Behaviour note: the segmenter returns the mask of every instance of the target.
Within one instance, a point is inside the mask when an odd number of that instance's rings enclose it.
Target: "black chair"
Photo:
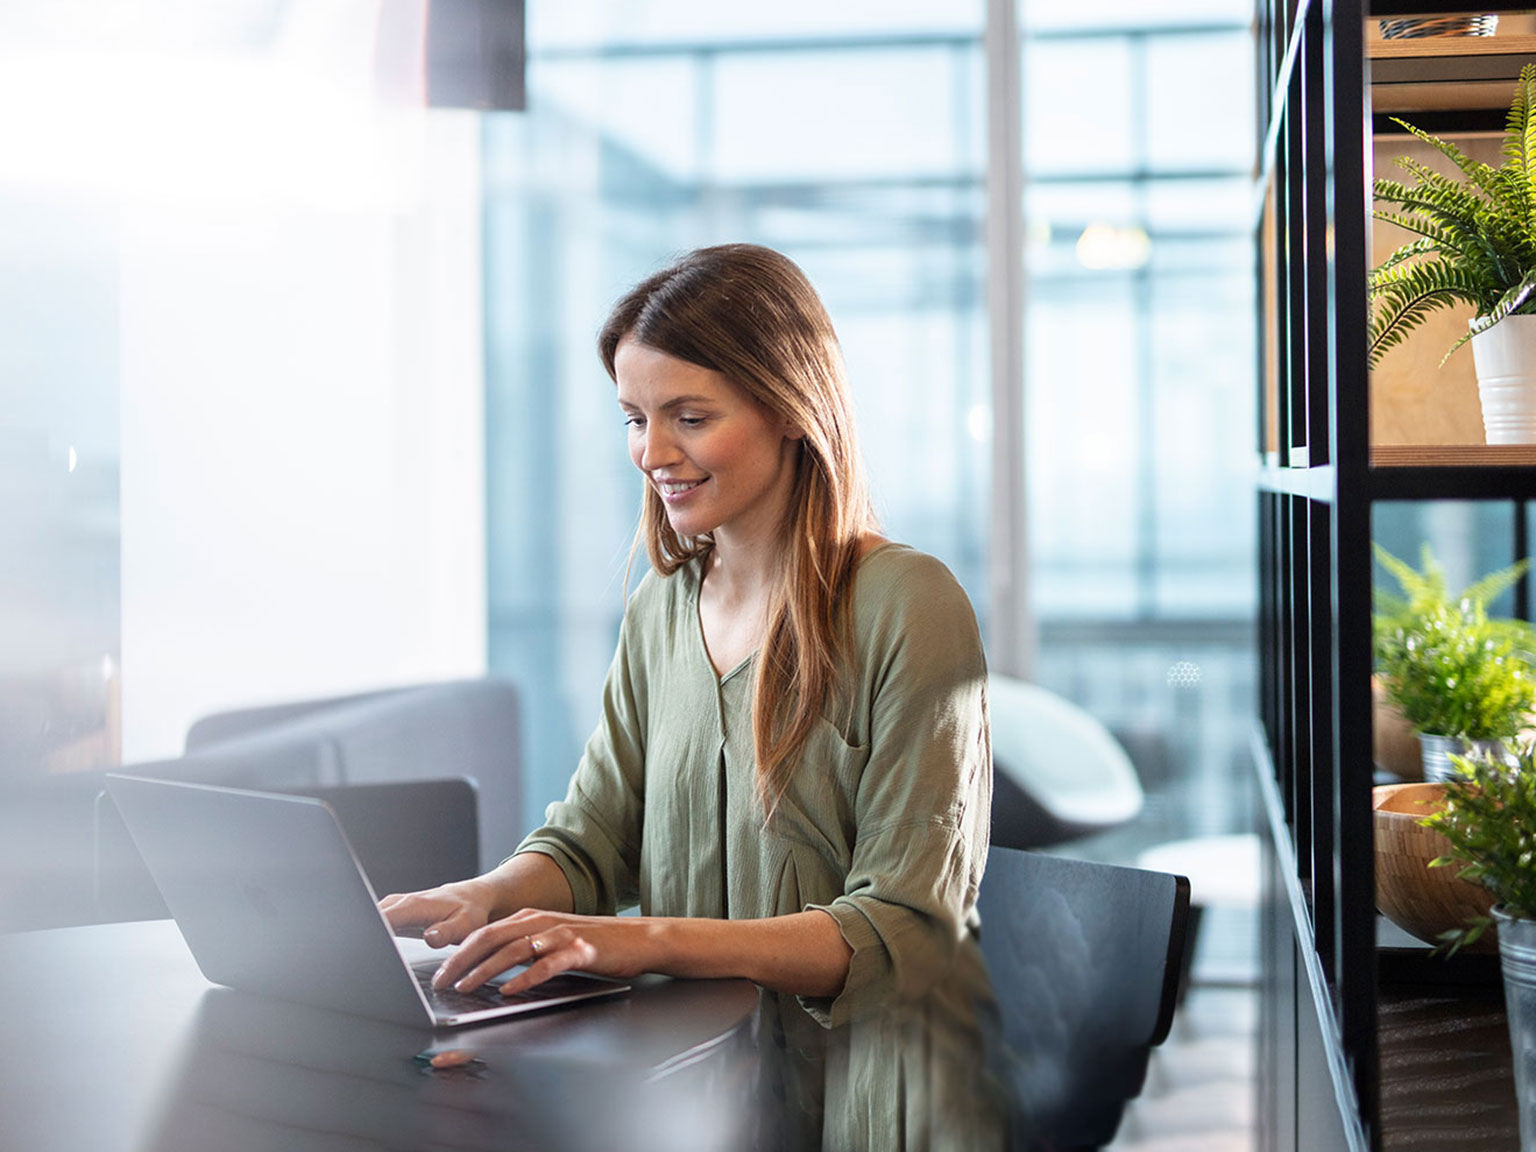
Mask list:
[[[418,890],[474,875],[479,869],[476,785],[460,777],[350,785],[272,788],[268,790],[322,799],[330,806],[377,895]],[[170,914],[111,797],[104,791],[96,798],[95,859],[96,896],[102,919],[114,921],[167,918]],[[195,772],[154,772],[154,766],[140,766],[126,771],[171,778],[196,779]],[[193,761],[172,761],[160,767],[185,766]]]
[[[1176,1005],[1189,908],[1189,884],[1184,877],[1019,851],[993,845],[980,892],[981,942],[1001,1010],[1002,1051],[994,1058],[1015,1106],[1012,1148],[1056,1152],[1102,1147],[1113,1139],[1126,1106],[1142,1089],[1151,1050],[1167,1037]]]

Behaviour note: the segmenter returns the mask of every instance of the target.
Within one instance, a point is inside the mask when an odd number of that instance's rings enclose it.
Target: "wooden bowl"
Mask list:
[[[1428,862],[1449,852],[1449,844],[1439,832],[1419,826],[1418,820],[1440,808],[1444,787],[1436,782],[1379,786],[1373,790],[1373,818],[1375,834],[1376,898],[1378,910],[1406,932],[1429,944],[1439,944],[1439,935],[1446,930],[1464,926],[1471,917],[1487,914],[1493,903],[1492,894],[1480,886],[1458,878],[1456,865],[1430,869]],[[1466,951],[1491,952],[1498,950],[1496,934],[1491,928]]]

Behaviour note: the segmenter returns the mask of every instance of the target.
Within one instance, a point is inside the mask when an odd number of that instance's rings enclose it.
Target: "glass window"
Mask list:
[[[989,466],[983,231],[984,118],[980,10],[930,4],[867,7],[788,5],[770,11],[649,1],[622,5],[529,4],[529,113],[486,118],[486,164],[490,663],[524,693],[529,820],[562,792],[593,720],[623,606],[624,582],[641,489],[626,450],[612,387],[595,355],[595,330],[620,292],[682,251],[701,244],[742,239],[772,244],[800,262],[825,299],[843,343],[873,488],[887,532],[946,561],[985,615]]]
[[[1023,59],[1024,165],[1030,177],[1048,174],[1123,171],[1132,165],[1143,143],[1137,138],[1132,46],[1125,38],[1105,38],[1026,40]]]
[[[1139,95],[1145,118],[1145,151],[1150,163],[1162,169],[1197,168],[1247,172],[1252,164],[1255,115],[1253,95],[1251,34],[1244,28],[1215,33],[1148,37],[1145,58],[1145,86]]]
[[[1248,7],[1219,0],[1192,0],[1151,9],[1107,0],[1072,7],[1025,0],[1021,14],[1025,31],[1026,422],[1024,437],[1031,602],[1041,631],[1034,677],[1082,704],[1129,742],[1150,796],[1145,817],[1134,825],[1074,851],[1133,858],[1135,844],[1244,826],[1243,778],[1235,773],[1248,734],[1238,717],[1251,713],[1254,522],[1253,498],[1252,46]]]
[[[780,247],[801,263],[825,297],[843,342],[876,500],[889,534],[938,555],[959,576],[986,624],[991,424],[985,237],[986,107],[981,3],[777,4],[770,10],[676,0],[533,2],[529,6],[529,112],[488,118],[485,128],[491,664],[524,690],[531,820],[562,790],[593,718],[616,631],[640,490],[592,339],[613,298],[642,276],[696,244],[745,239]],[[1197,658],[1209,669],[1200,714],[1231,708],[1252,676],[1243,671],[1252,606],[1251,393],[1252,363],[1250,9],[1229,0],[1190,0],[1150,12],[1124,2],[1063,8],[1030,0],[1021,6],[1027,298],[1025,450],[1032,605],[1043,628],[1037,679],[1076,697],[1114,724],[1157,728],[1161,738],[1202,744],[1198,764],[1231,763],[1230,725],[1195,724],[1163,673],[1173,661]]]
[[[750,180],[769,185],[808,180],[824,184],[850,179],[885,179],[912,183],[924,177],[976,176],[978,159],[970,122],[981,112],[957,86],[963,82],[970,52],[958,58],[949,47],[884,49],[872,45],[863,49],[831,48],[816,51],[772,50],[715,53],[710,58],[713,82],[707,95],[710,123],[709,153],[713,178],[729,184]]]

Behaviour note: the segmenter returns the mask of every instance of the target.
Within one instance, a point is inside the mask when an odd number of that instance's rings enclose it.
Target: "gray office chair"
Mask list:
[[[981,941],[1001,1012],[1001,1051],[994,1056],[999,1076],[1014,1099],[1014,1125],[1010,1147],[1017,1152],[1071,1152],[1102,1147],[1113,1139],[1127,1103],[1141,1092],[1151,1051],[1167,1037],[1175,1010],[1186,935],[1190,888],[1184,877],[1019,851],[993,845],[980,891]]]
[[[479,864],[476,790],[473,782],[460,777],[427,780],[309,787],[275,787],[268,790],[318,798],[330,805],[376,895],[420,890],[476,874]],[[95,889],[102,920],[117,921],[167,918],[170,914],[111,797],[103,790],[95,801]],[[207,778],[206,766],[191,759],[128,767],[126,772],[150,777],[199,781]]]
[[[1144,795],[1136,770],[1123,748],[1100,722],[1076,705],[1054,693],[1015,678],[993,674],[988,682],[994,773],[991,843],[1022,850],[1046,847],[1119,825],[1135,817],[1141,811]]]
[[[356,695],[229,711],[199,720],[188,733],[186,757],[135,767],[182,779],[267,790],[319,789],[462,777],[474,781],[478,791],[474,838],[480,850],[461,875],[493,868],[522,836],[519,709],[516,689],[501,680],[480,679],[407,686]],[[100,813],[101,772],[85,772],[18,782],[0,782],[0,932],[35,930],[123,918],[123,910],[144,909],[146,896],[135,880],[118,885],[102,875],[102,858],[115,858],[113,813]],[[380,887],[402,887],[382,873],[373,877]],[[353,839],[363,838],[359,824],[342,821]],[[103,912],[103,894],[114,912]]]

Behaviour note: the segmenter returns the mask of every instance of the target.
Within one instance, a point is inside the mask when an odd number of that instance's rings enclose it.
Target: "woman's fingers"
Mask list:
[[[567,929],[559,929],[539,934],[534,938],[538,945],[533,961],[524,971],[499,987],[501,995],[512,996],[567,971],[585,969],[593,966],[596,959],[595,950],[585,939]]]
[[[532,955],[526,939],[537,927],[522,913],[506,919],[481,927],[464,935],[457,951],[444,962],[434,977],[434,986],[440,988],[451,985],[461,991],[471,991],[499,972],[528,961]]]
[[[441,920],[425,929],[422,937],[432,947],[443,947],[460,942],[484,922],[482,918],[478,918],[467,909],[460,908]]]
[[[502,986],[511,995],[564,971],[579,970],[607,976],[630,976],[650,969],[652,957],[641,922],[612,917],[584,917],[527,910],[469,933],[457,951],[445,961],[434,977],[434,987],[471,991],[507,969],[526,964],[528,968]]]
[[[396,932],[420,930],[423,939],[434,948],[460,942],[486,921],[486,910],[454,889],[445,887],[416,893],[392,894],[379,901],[379,906],[391,927]]]
[[[468,943],[447,959],[434,977],[434,986],[440,988],[451,986],[462,992],[473,991],[497,974],[529,961],[531,957],[525,938],[520,937],[487,951],[482,947],[471,947]]]
[[[439,901],[432,900],[428,893],[389,894],[378,905],[393,929],[424,928],[438,920],[449,910]]]

